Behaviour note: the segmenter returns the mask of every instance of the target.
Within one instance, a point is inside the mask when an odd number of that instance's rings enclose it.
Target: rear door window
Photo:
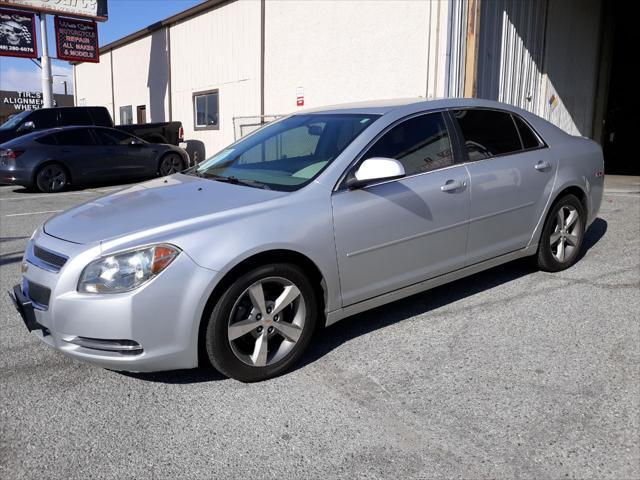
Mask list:
[[[92,125],[93,121],[89,113],[88,109],[82,108],[65,108],[60,110],[60,126],[85,125]]]
[[[516,124],[521,137],[524,149],[528,149],[537,148],[542,145],[538,137],[526,123],[517,115],[513,115],[514,120]]]
[[[369,150],[362,159],[377,157],[394,158],[403,164],[406,175],[411,175],[425,172],[449,166],[453,164],[452,148],[445,122],[442,113],[431,113],[409,119],[397,125],[383,135]]]
[[[90,129],[73,129],[69,130],[66,130],[55,134],[58,144],[64,146],[89,146],[95,144],[94,140],[89,130]]]
[[[129,145],[134,141],[134,137],[124,133],[117,130],[112,130],[94,129],[93,131],[97,136],[101,144],[106,145],[114,146],[115,145]]]
[[[453,115],[460,127],[468,155],[470,161],[480,160],[496,156],[519,152],[522,148],[519,135],[510,113],[494,110],[474,109],[454,110]]]
[[[97,107],[90,109],[90,113],[93,118],[93,124],[99,126],[112,127],[113,123],[110,115],[106,108]]]

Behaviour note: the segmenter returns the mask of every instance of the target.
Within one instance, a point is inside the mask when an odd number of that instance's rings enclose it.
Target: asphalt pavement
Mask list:
[[[583,258],[570,270],[555,274],[534,271],[526,261],[518,261],[345,320],[321,332],[297,369],[275,380],[245,385],[204,369],[148,374],[125,374],[93,367],[64,357],[28,333],[5,292],[20,280],[20,258],[31,232],[50,215],[120,187],[109,185],[51,195],[28,193],[18,187],[0,187],[0,479],[83,478],[256,478],[301,479],[521,478],[542,479],[577,478],[640,479],[640,194],[634,189],[615,188],[606,193],[600,216],[586,234]]]

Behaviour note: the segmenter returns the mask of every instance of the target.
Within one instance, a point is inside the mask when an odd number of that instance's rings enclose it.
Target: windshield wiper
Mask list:
[[[204,172],[200,172],[196,170],[196,174],[203,177],[210,178],[217,181],[229,183],[234,184],[238,184],[247,186],[261,188],[267,190],[271,189],[268,185],[262,182],[256,180],[246,179],[240,179],[234,176],[226,176]]]

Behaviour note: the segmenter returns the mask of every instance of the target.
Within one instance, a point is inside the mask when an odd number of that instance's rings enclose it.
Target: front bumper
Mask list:
[[[40,324],[38,322],[35,316],[35,311],[32,300],[30,299],[23,293],[21,285],[16,285],[13,289],[13,293],[9,292],[9,295],[29,332],[36,330],[41,330],[43,334],[48,335],[49,333],[47,328]]]
[[[38,246],[68,257],[67,263],[57,272],[26,261],[24,270],[23,285],[14,287],[13,294],[15,304],[29,330],[50,346],[69,356],[110,369],[141,372],[191,368],[198,366],[198,334],[200,321],[209,292],[216,278],[217,273],[199,266],[183,251],[165,271],[140,288],[126,293],[101,295],[78,293],[76,287],[81,271],[91,258],[96,258],[96,248],[74,244],[40,233],[30,243],[29,248],[34,241]],[[49,303],[44,306],[30,298],[28,285],[34,284],[50,290]],[[85,249],[75,256],[73,251]]]

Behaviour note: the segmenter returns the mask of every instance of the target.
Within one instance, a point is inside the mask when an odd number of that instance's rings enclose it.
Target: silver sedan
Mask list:
[[[600,147],[589,139],[571,136],[531,113],[498,102],[464,99],[358,104],[297,113],[265,126],[188,171],[136,185],[54,216],[33,233],[23,260],[23,281],[11,294],[29,330],[51,346],[72,357],[116,370],[149,371],[196,367],[206,361],[229,377],[244,381],[263,380],[290,370],[312,340],[315,329],[346,317],[521,257],[531,256],[543,271],[560,271],[577,261],[585,231],[599,212],[603,189],[603,159]]]

